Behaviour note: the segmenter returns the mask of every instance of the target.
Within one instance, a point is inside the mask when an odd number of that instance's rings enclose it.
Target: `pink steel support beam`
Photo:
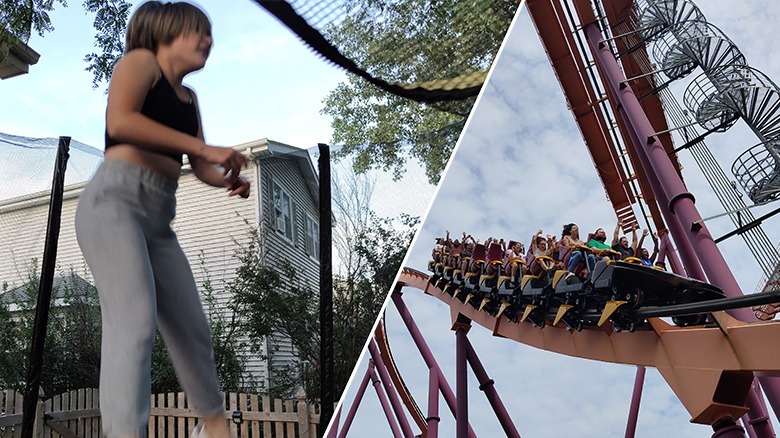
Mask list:
[[[456,438],[466,438],[468,433],[468,393],[467,358],[467,330],[463,327],[458,327],[455,332],[456,336],[456,393],[457,399]]]
[[[690,241],[682,237],[685,232],[682,225],[670,210],[666,208],[669,204],[667,195],[662,191],[662,184],[655,173],[651,170],[646,170],[646,174],[656,194],[656,198],[659,205],[659,209],[664,217],[671,235],[675,237],[675,241],[684,269],[680,271],[681,275],[687,274],[688,277],[694,278],[699,280],[706,281],[706,276],[694,249]],[[646,166],[647,159],[641,152],[637,154],[643,166]],[[638,137],[636,137],[637,144],[642,144]]]
[[[336,438],[337,436],[338,428],[340,421],[341,406],[340,405],[335,413],[334,418],[331,420],[330,427],[327,434],[327,438]]]
[[[637,369],[630,407],[627,427],[626,429],[625,438],[634,438],[636,430],[638,416],[643,386],[646,372],[646,368],[643,366],[638,366]]]
[[[769,423],[770,419],[766,414],[767,408],[763,397],[762,396],[761,386],[759,386],[758,382],[754,381],[749,393],[756,396],[748,398],[752,403],[754,398],[758,405],[759,406],[748,405],[753,411],[754,407],[759,412],[763,412],[764,416],[756,418],[753,418],[749,415],[742,416],[745,424],[745,428],[750,438],[756,438],[762,430],[763,424]]]
[[[394,418],[392,410],[378,378],[374,370],[375,367],[373,359],[369,359],[368,366],[347,417],[344,425],[338,438],[345,438],[350,428],[355,415],[364,395],[369,379],[372,383],[394,437],[401,437],[401,432]],[[331,429],[335,430],[338,423],[338,418]]]
[[[374,363],[375,367],[379,374],[382,385],[387,393],[393,411],[400,425],[403,434],[397,436],[403,436],[409,438],[415,437],[393,386],[391,380],[380,355],[378,348],[373,337],[369,342],[369,351]]]
[[[439,371],[435,368],[431,368],[429,371],[428,406],[428,416],[426,420],[428,426],[427,433],[427,438],[438,438],[438,427],[440,419],[439,414]]]
[[[390,296],[419,351],[428,368],[430,369],[434,368],[438,371],[440,387],[439,388],[453,416],[457,419],[456,397],[445,377],[441,373],[441,369],[438,364],[403,300],[400,287],[395,289]],[[468,434],[469,438],[475,438],[476,436],[470,424],[468,427]]]
[[[471,366],[480,385],[478,388],[484,392],[495,413],[507,437],[516,438],[521,438],[494,386],[494,381],[490,379],[468,338],[466,336],[467,357],[468,361]]]
[[[593,52],[595,61],[608,87],[617,101],[616,107],[631,135],[637,152],[647,173],[660,185],[660,191],[656,192],[661,210],[665,216],[671,215],[676,220],[680,230],[671,221],[667,221],[674,236],[679,248],[687,242],[693,249],[709,281],[722,289],[727,297],[743,296],[740,288],[696,208],[693,195],[688,192],[660,142],[654,135],[654,131],[638,100],[629,86],[625,84],[626,79],[609,47],[605,42],[596,22],[584,24],[583,29]],[[774,436],[771,425],[768,421],[754,422],[767,415],[760,410],[760,403],[755,392],[750,391],[747,400],[749,407],[754,408],[749,413],[754,426],[761,436]],[[764,387],[776,413],[780,407],[780,386],[771,379],[762,379],[762,383],[766,382]],[[749,309],[738,309],[728,312],[733,316],[744,321],[754,321],[755,317]],[[735,424],[736,428],[742,433],[742,428]],[[732,425],[721,430],[731,430]]]
[[[684,264],[685,271],[680,271],[681,275],[684,272],[689,277],[704,281],[706,281],[706,277],[690,241],[682,237],[685,233],[678,219],[668,207],[669,203],[669,198],[663,188],[662,183],[644,154],[642,148],[638,146],[644,144],[643,138],[634,128],[634,126],[627,122],[626,124],[627,132],[634,146],[637,151],[637,155],[643,168],[659,205],[659,209],[669,229],[670,233],[674,236],[677,247]],[[619,90],[612,88],[613,96],[619,97]],[[622,109],[622,104],[618,106],[618,110]],[[667,160],[670,166],[672,161]],[[652,128],[648,134],[653,133]],[[618,73],[622,74],[618,67]]]
[[[670,239],[668,233],[664,233],[659,237],[661,241],[657,261],[663,261],[666,256],[668,259],[671,271],[679,275],[684,275],[685,271],[679,258],[673,247]]]
[[[618,110],[637,141],[635,145],[637,151],[643,159],[643,165],[650,164],[644,169],[649,173],[653,173],[668,203],[661,203],[661,208],[678,220],[684,235],[673,235],[679,247],[686,239],[694,250],[709,281],[723,290],[727,297],[743,296],[740,288],[702,219],[695,206],[693,195],[688,192],[660,142],[654,135],[654,131],[638,100],[629,86],[625,84],[625,79],[609,47],[604,41],[596,23],[589,23],[584,29],[598,64],[608,84],[619,103]],[[731,312],[732,316],[745,321],[755,321],[755,317],[750,309],[737,309]],[[702,224],[694,227],[695,223]]]
[[[351,426],[358,408],[366,391],[370,377],[370,370],[374,367],[371,359],[370,358],[368,368],[365,372],[360,384],[356,392],[355,397],[345,419],[345,421],[340,434],[338,434],[338,438],[345,438]],[[337,428],[338,422],[334,422],[331,428],[331,432],[334,432]]]
[[[748,438],[758,438],[756,434],[755,429],[753,428],[747,415],[743,415],[740,419],[740,422],[742,426],[745,431]]]

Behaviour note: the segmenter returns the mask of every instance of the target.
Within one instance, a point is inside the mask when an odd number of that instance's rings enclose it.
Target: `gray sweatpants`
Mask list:
[[[151,353],[155,332],[158,325],[181,383],[193,408],[206,418],[224,410],[217,377],[209,328],[190,267],[169,224],[175,216],[177,183],[149,169],[117,160],[106,160],[82,193],[76,215],[76,230],[78,242],[93,275],[100,299],[102,319],[102,336],[100,390],[100,405],[104,435],[110,438],[122,435],[145,436],[150,413],[150,387]]]

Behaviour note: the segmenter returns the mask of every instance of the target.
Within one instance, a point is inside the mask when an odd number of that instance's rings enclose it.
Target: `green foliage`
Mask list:
[[[83,5],[86,11],[96,14],[93,25],[97,32],[95,36],[95,45],[103,52],[87,54],[84,59],[88,64],[87,71],[93,72],[93,87],[97,88],[102,82],[108,83],[115,66],[124,53],[124,37],[131,5],[126,1],[106,0],[85,0]]]
[[[13,320],[9,305],[0,300],[0,331],[3,335],[0,338],[0,388],[11,388],[20,390],[24,389],[25,371],[24,367],[27,360],[21,360],[27,356],[24,356],[26,350],[21,349],[17,344],[17,340],[24,334],[24,328],[18,323]],[[3,284],[3,293],[7,293],[7,284]]]
[[[40,36],[54,29],[50,19],[49,14],[54,8],[55,4],[55,0],[29,0],[25,1],[3,0],[0,4],[0,29],[8,30],[20,39],[26,42],[34,31]],[[56,0],[56,3],[66,6],[67,4],[65,0]]]
[[[286,260],[270,261],[266,256],[262,233],[254,229],[250,231],[250,238],[241,244],[236,256],[241,262],[236,279],[229,287],[238,311],[245,316],[242,323],[242,330],[260,349],[268,336],[290,339],[298,354],[298,359],[285,367],[271,369],[273,384],[270,390],[272,396],[290,397],[300,387],[304,388],[308,397],[315,400],[319,398],[320,376],[319,295],[302,282],[300,275]],[[335,278],[333,296],[335,380],[336,393],[342,392],[359,357],[411,241],[417,222],[416,218],[402,218],[400,227],[397,221],[372,217],[370,224],[363,229],[352,250],[365,260],[360,269],[343,278]]]
[[[256,350],[262,350],[269,344],[268,358],[270,363],[274,352],[274,337],[289,338],[297,350],[299,360],[285,367],[272,369],[272,385],[268,389],[271,395],[277,397],[290,397],[302,385],[309,395],[313,389],[302,378],[300,363],[318,363],[319,345],[315,338],[318,330],[317,297],[314,291],[302,283],[297,272],[288,261],[282,260],[271,263],[267,258],[265,250],[263,233],[257,229],[250,229],[246,243],[240,243],[236,255],[241,264],[236,273],[236,279],[227,286],[227,290],[232,297],[231,305],[237,314],[244,315],[240,323],[241,331],[250,341]],[[270,336],[272,342],[266,342]]]
[[[100,347],[100,315],[95,288],[71,272],[60,277],[53,287],[52,300],[47,328],[47,337],[44,345],[43,366],[41,374],[40,385],[47,395],[58,394],[72,389],[98,386]],[[28,281],[24,286],[8,292],[14,296],[13,305],[0,300],[0,326],[3,336],[0,342],[3,354],[0,360],[0,387],[23,390],[25,386],[39,280],[35,261],[29,269]]]
[[[102,52],[87,54],[84,59],[88,64],[86,70],[93,73],[93,85],[96,89],[103,81],[108,82],[116,63],[124,53],[124,37],[131,4],[122,0],[85,0],[82,5],[86,12],[95,14],[93,25],[96,32],[95,37],[95,44]],[[68,6],[66,0],[0,0],[0,44],[8,39],[7,32],[26,43],[33,32],[42,36],[55,29],[48,14],[54,9],[57,3],[64,7]]]
[[[72,271],[55,279],[47,329],[41,378],[41,387],[48,396],[79,388],[98,387],[99,381],[101,331],[99,302],[96,289]],[[28,281],[21,287],[8,292],[7,283],[3,285],[3,294],[12,293],[10,300],[0,299],[0,366],[0,388],[23,390],[25,385],[39,281],[37,265],[34,261],[28,271]],[[245,360],[239,353],[244,346],[235,335],[238,326],[235,316],[224,316],[216,301],[210,279],[204,285],[205,302],[210,314],[209,318],[218,373],[224,391],[256,391],[260,388],[246,374]],[[152,393],[178,392],[181,388],[164,343],[158,332],[155,338],[152,353]]]
[[[272,386],[267,391],[273,396],[290,397],[302,386],[310,399],[319,399],[320,384],[319,294],[302,280],[300,273],[286,260],[270,261],[266,256],[263,233],[252,228],[250,238],[238,243],[236,256],[240,262],[235,279],[225,285],[224,293],[232,298],[219,302],[208,271],[203,286],[204,302],[208,311],[218,372],[224,391],[258,391],[258,385],[247,375],[244,354],[267,350],[265,358],[272,364],[277,341],[290,340],[298,355],[297,360],[285,365],[272,365],[271,376]],[[398,221],[371,216],[359,226],[351,250],[360,259],[347,276],[334,279],[333,309],[334,323],[335,386],[338,394],[343,391],[399,269],[417,224],[417,218],[403,217]],[[100,354],[100,314],[96,289],[72,272],[52,293],[60,298],[52,305],[47,333],[41,385],[47,395],[98,385]],[[24,389],[38,282],[37,269],[32,265],[26,286],[9,292],[5,285],[2,292],[14,294],[14,309],[0,301],[0,388]],[[152,392],[157,393],[181,391],[164,343],[158,333],[152,351]]]
[[[352,277],[338,279],[334,283],[334,347],[337,393],[343,391],[368,337],[390,290],[416,230],[417,218],[402,216],[400,220],[381,218],[372,215],[370,225],[361,231],[353,249],[363,260],[363,268]]]
[[[387,293],[393,285],[398,272],[419,224],[419,218],[403,214],[398,220],[373,217],[371,227],[363,232],[355,250],[367,260],[368,270],[362,279],[369,282],[377,291]]]
[[[511,0],[487,0],[476,2],[453,0],[431,2],[424,0],[353,0],[347,3],[352,14],[337,25],[325,30],[327,37],[358,65],[380,79],[402,83],[410,83],[453,78],[479,70],[487,70],[496,54],[519,3]],[[356,77],[350,77],[346,83],[342,83],[325,98],[322,113],[332,117],[333,143],[344,145],[338,156],[351,156],[356,170],[362,172],[372,168],[392,170],[397,178],[402,174],[405,161],[411,157],[423,163],[430,182],[435,184],[439,179],[474,102],[474,98],[443,105],[424,105],[391,95]]]

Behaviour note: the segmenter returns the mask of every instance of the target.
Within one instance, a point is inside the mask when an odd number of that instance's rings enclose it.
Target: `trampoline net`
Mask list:
[[[430,2],[421,0],[401,1],[375,1],[329,0],[315,2],[302,0],[282,1],[255,1],[298,35],[307,45],[334,64],[363,78],[382,89],[399,96],[427,103],[460,100],[477,95],[486,78],[491,63],[520,2],[516,0],[488,0],[477,2],[465,2],[454,0]]]

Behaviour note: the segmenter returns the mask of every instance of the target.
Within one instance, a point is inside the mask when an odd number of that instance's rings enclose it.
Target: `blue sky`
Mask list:
[[[572,116],[527,12],[522,10],[479,101],[405,265],[424,271],[435,239],[448,229],[459,237],[463,230],[484,241],[490,235],[527,242],[537,229],[559,236],[563,223],[576,222],[582,230],[614,229],[616,220]],[[549,353],[503,339],[493,338],[488,330],[475,325],[468,335],[523,437],[540,437],[566,434],[581,437],[623,436],[636,367],[590,361]],[[780,5],[776,2],[753,0],[740,2],[740,6],[715,0],[695,1],[709,21],[725,32],[740,48],[752,66],[780,81],[780,56],[776,55],[775,42],[764,33],[780,20]],[[709,427],[689,423],[690,416],[655,370],[648,369],[636,436],[702,437],[713,434]],[[414,289],[405,289],[404,298],[450,382],[454,386],[454,341],[448,306]],[[399,369],[425,413],[427,394],[427,371],[392,304],[387,307],[388,337]],[[726,133],[711,135],[706,142],[728,174],[733,158],[758,142],[741,122]],[[751,293],[762,275],[738,236],[719,245],[744,292]],[[704,218],[723,212],[689,153],[681,153],[685,180]],[[387,436],[391,435],[373,390],[370,386],[353,425],[351,436]],[[472,375],[470,379],[470,421],[479,436],[503,436],[497,421]],[[454,436],[454,422],[442,403],[440,436]],[[726,218],[706,223],[716,238],[733,228]],[[763,223],[772,243],[780,241],[778,217]],[[672,87],[677,98],[696,73]],[[367,363],[365,356],[357,370],[356,381],[361,379]],[[753,213],[757,216],[777,207],[771,204]],[[354,385],[346,394],[347,408],[354,396]]]

